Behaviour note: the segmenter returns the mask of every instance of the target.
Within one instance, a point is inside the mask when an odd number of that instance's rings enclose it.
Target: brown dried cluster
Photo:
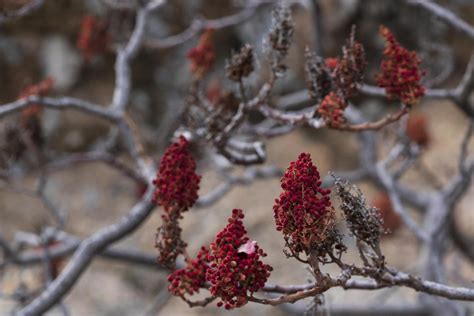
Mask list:
[[[380,238],[385,231],[383,227],[383,222],[378,209],[367,205],[365,197],[357,187],[353,186],[347,181],[340,178],[336,178],[335,185],[337,194],[339,197],[341,203],[340,207],[344,214],[344,216],[350,231],[359,241],[363,241],[374,249],[378,249]]]
[[[362,44],[355,40],[355,27],[353,27],[350,36],[342,50],[342,57],[323,59],[307,49],[305,53],[306,61],[305,69],[307,86],[311,98],[317,102],[319,106],[316,112],[323,118],[329,127],[337,127],[345,122],[343,113],[348,103],[349,98],[356,96],[363,78],[363,73],[366,65],[365,54]]]
[[[310,97],[318,103],[319,103],[323,100],[325,96],[329,94],[333,88],[333,81],[330,73],[330,69],[326,65],[322,59],[314,53],[310,51],[308,47],[305,50],[305,55],[306,61],[305,66],[306,82]]]
[[[281,74],[286,70],[286,66],[283,62],[283,60],[287,55],[291,45],[294,32],[294,24],[291,16],[291,12],[289,8],[285,6],[281,6],[273,11],[272,24],[268,37],[269,45],[272,50],[270,56],[272,67],[276,74]]]
[[[254,70],[254,60],[253,49],[250,44],[246,44],[239,52],[232,55],[231,59],[226,61],[226,67],[225,65],[226,72],[226,76],[231,80],[238,82],[244,78],[249,76]]]
[[[347,98],[355,96],[358,92],[358,85],[362,82],[364,69],[367,63],[365,59],[365,52],[362,44],[356,41],[355,40],[355,27],[353,27],[349,38],[346,44],[343,48],[342,58],[338,59],[334,72],[334,81],[339,91]]]

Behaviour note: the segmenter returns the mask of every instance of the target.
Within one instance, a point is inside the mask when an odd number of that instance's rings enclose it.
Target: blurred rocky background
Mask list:
[[[46,0],[41,8],[24,17],[0,23],[0,105],[16,100],[24,88],[47,77],[54,78],[53,96],[69,95],[106,105],[110,104],[114,83],[114,49],[127,40],[134,24],[133,1],[95,0]],[[338,55],[352,24],[357,25],[357,37],[365,46],[369,63],[365,81],[373,84],[384,43],[378,35],[379,24],[390,27],[403,45],[418,52],[427,71],[425,84],[434,87],[454,87],[461,77],[474,47],[473,42],[423,10],[397,1],[361,0],[302,0],[292,5],[296,29],[294,43],[288,61],[289,71],[278,87],[278,93],[283,94],[301,90],[305,87],[303,49],[308,46],[328,57]],[[147,30],[148,41],[132,64],[132,96],[129,114],[140,124],[148,150],[158,161],[173,132],[178,114],[183,110],[191,80],[186,53],[198,41],[196,36],[181,44],[159,50],[153,46],[163,38],[183,31],[198,17],[214,19],[239,12],[246,1],[208,0],[170,0],[155,12]],[[251,304],[230,312],[213,307],[191,309],[178,298],[170,298],[166,290],[166,273],[156,268],[135,266],[97,258],[63,302],[73,315],[284,315],[294,312],[294,308],[276,308]],[[285,243],[274,227],[272,205],[280,190],[278,177],[234,188],[226,197],[210,207],[194,209],[187,213],[183,223],[184,239],[190,243],[189,253],[194,254],[201,245],[209,243],[224,224],[232,208],[243,208],[246,213],[245,223],[250,234],[269,255],[266,261],[275,268],[270,282],[283,284],[304,283],[311,275],[299,262],[285,258],[282,249]],[[91,163],[55,173],[47,182],[46,193],[67,215],[66,231],[84,238],[124,214],[137,198],[137,186],[103,164]],[[460,143],[468,120],[447,101],[424,101],[415,108],[427,121],[430,143],[424,150],[422,160],[426,173],[415,167],[404,179],[422,188],[433,183],[432,173],[441,184],[455,171]],[[357,139],[342,132],[326,130],[316,131],[302,128],[288,135],[268,140],[268,163],[284,168],[302,152],[310,152],[321,173],[349,170],[357,164]],[[248,83],[256,86],[266,78],[262,44],[269,27],[273,3],[269,1],[241,24],[216,30],[214,40],[217,51],[217,60],[206,80],[208,85],[217,84],[231,90],[237,89],[224,75],[224,64],[231,52],[249,42],[255,49],[258,57],[257,70]],[[103,135],[114,132],[103,121],[72,111],[45,110],[41,118],[48,155],[85,151],[101,141]],[[17,231],[38,232],[42,227],[53,224],[53,220],[41,202],[22,193],[5,190],[0,185],[0,233],[11,240]],[[325,307],[336,315],[349,315],[372,305],[394,306],[394,316],[401,303],[416,306],[414,291],[394,288],[377,291],[356,291],[330,290],[325,297]],[[390,265],[415,273],[415,259],[418,254],[414,237],[407,229],[398,226],[394,217],[392,232],[384,238],[382,247]],[[82,18],[91,14],[107,20],[111,33],[110,48],[87,61],[76,46]],[[8,315],[15,302],[1,297],[22,285],[33,290],[41,283],[43,270],[39,267],[10,268],[0,274],[0,315]],[[136,232],[119,243],[149,253],[154,253],[155,233],[160,221],[160,209]],[[454,284],[472,286],[474,267],[472,261],[455,251],[453,246],[447,267],[447,279]],[[471,189],[456,210],[455,218],[465,234],[474,239],[474,189]],[[26,158],[14,163],[10,168],[22,186],[32,186],[39,180],[34,160]],[[474,24],[474,4],[466,0],[439,1],[469,23]],[[207,193],[221,181],[210,161],[203,160],[198,163],[203,179],[201,193]],[[377,116],[385,102],[361,98],[358,104],[367,114]],[[23,6],[28,0],[0,0],[0,13]],[[380,193],[377,187],[362,183],[361,188],[371,202]],[[14,118],[8,116],[0,122],[1,134]],[[379,132],[389,138],[396,125]],[[350,252],[345,257],[358,262],[357,254]],[[411,315],[426,315],[415,307]],[[55,309],[46,315],[61,315],[61,310]],[[316,37],[315,27],[323,29],[322,36]],[[295,309],[305,310],[305,303],[299,302]],[[113,151],[121,156],[120,144]]]

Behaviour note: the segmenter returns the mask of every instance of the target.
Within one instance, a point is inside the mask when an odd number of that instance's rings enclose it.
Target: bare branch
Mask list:
[[[242,186],[251,184],[255,180],[260,179],[264,179],[281,176],[284,172],[278,168],[274,166],[260,167],[262,168],[251,167],[247,168],[242,176],[225,175],[224,181],[217,187],[212,191],[206,195],[200,197],[196,204],[197,207],[206,207],[211,205],[217,202],[222,198],[235,186]]]
[[[119,50],[116,60],[115,68],[116,78],[114,93],[111,108],[120,112],[124,111],[129,101],[130,91],[131,87],[130,80],[131,73],[130,66],[130,62],[137,54],[142,44],[145,34],[145,30],[148,16],[150,12],[160,5],[164,3],[164,1],[150,1],[147,6],[140,8],[137,12],[136,24],[132,34],[127,44],[124,48]]]
[[[0,106],[0,118],[14,112],[17,112],[32,104],[39,104],[45,107],[60,110],[73,109],[105,119],[112,122],[116,122],[119,117],[115,112],[108,109],[104,109],[102,106],[78,99],[69,97],[62,97],[56,98],[32,96],[27,98],[21,99],[10,103],[4,104]]]
[[[461,19],[453,13],[432,1],[428,0],[407,0],[407,3],[413,5],[418,6],[428,11],[437,17],[443,20],[447,23],[452,26],[457,30],[462,32],[472,39],[474,41],[474,27],[470,25],[466,22]]]
[[[59,276],[52,282],[50,286],[30,303],[18,311],[17,315],[33,315],[43,313],[59,302],[64,295],[70,290],[77,280],[89,265],[93,257],[109,245],[125,236],[140,226],[141,223],[147,218],[154,206],[150,201],[153,191],[152,186],[149,186],[144,198],[139,202],[123,217],[117,222],[101,229],[82,242],[70,261]]]
[[[18,19],[22,17],[26,16],[37,10],[44,4],[45,0],[32,0],[20,8],[15,11],[2,12],[2,14],[0,14],[0,25],[1,25],[12,20]]]
[[[267,3],[264,1],[248,1],[244,9],[234,14],[216,19],[195,18],[187,29],[178,34],[161,39],[148,39],[144,42],[146,46],[155,49],[159,49],[170,48],[181,44],[191,39],[204,30],[210,28],[215,30],[237,25],[252,17],[256,12],[257,8]]]

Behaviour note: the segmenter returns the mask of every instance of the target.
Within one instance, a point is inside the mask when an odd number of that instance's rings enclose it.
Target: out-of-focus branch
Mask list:
[[[268,3],[267,1],[257,1],[253,0],[251,1],[247,1],[244,8],[240,11],[234,14],[216,19],[206,19],[202,17],[196,18],[192,21],[189,27],[180,33],[175,35],[160,39],[148,39],[144,42],[146,46],[153,49],[161,49],[168,48],[179,45],[191,39],[205,29],[213,29],[215,30],[237,25],[251,18],[256,12],[259,7]]]
[[[471,38],[471,40],[474,40],[474,27],[469,24],[460,18],[452,12],[446,9],[434,2],[429,0],[407,0],[407,3],[413,5],[420,7],[446,22],[447,23],[452,26],[457,30],[462,32]]]
[[[14,112],[17,112],[32,104],[39,104],[45,107],[60,110],[73,109],[99,117],[115,123],[119,118],[118,114],[112,110],[103,108],[102,106],[79,99],[68,97],[60,97],[56,98],[32,96],[31,97],[25,98],[6,104],[0,105],[0,118]]]
[[[145,29],[148,16],[151,11],[161,5],[166,1],[162,0],[160,1],[151,1],[146,5],[138,10],[135,27],[131,36],[125,47],[119,50],[116,60],[115,69],[116,79],[114,92],[111,107],[115,110],[120,112],[124,111],[129,100],[131,85],[130,81],[131,79],[130,61],[136,56],[142,44],[145,34]]]
[[[125,263],[135,264],[153,268],[159,268],[155,255],[149,255],[136,250],[121,248],[123,247],[108,247],[97,255],[107,259],[116,260]],[[0,235],[0,245],[6,252],[6,256],[7,260],[14,264],[22,266],[32,265],[41,263],[43,250],[41,249],[29,250],[21,252],[15,251]],[[48,246],[49,256],[53,259],[62,258],[70,256],[81,244],[82,240],[70,236],[56,244]]]
[[[459,249],[463,255],[469,259],[471,263],[474,263],[474,239],[467,235],[462,232],[456,223],[454,216],[450,216],[449,231],[454,243]]]
[[[24,5],[20,8],[14,11],[2,12],[0,12],[0,25],[1,25],[9,21],[17,19],[26,16],[30,14],[38,9],[44,4],[45,0],[31,0],[26,4]]]
[[[252,167],[246,168],[242,176],[234,176],[229,174],[225,174],[224,181],[212,191],[205,195],[199,198],[196,204],[197,207],[206,207],[215,203],[225,196],[234,186],[241,186],[248,185],[254,181],[258,179],[265,179],[274,177],[278,177],[282,175],[283,171],[278,168],[273,166],[260,167],[262,168]]]
[[[62,170],[68,168],[77,164],[95,162],[100,162],[119,171],[121,173],[127,177],[139,183],[144,183],[146,180],[142,175],[119,160],[114,156],[106,153],[98,152],[91,152],[87,153],[83,153],[73,154],[68,156],[64,158],[61,158],[49,163],[45,167],[47,173],[51,173]]]
[[[124,237],[140,226],[141,223],[147,218],[154,206],[150,201],[153,193],[153,189],[150,185],[143,199],[136,204],[128,213],[117,222],[101,229],[83,241],[75,252],[73,256],[60,275],[38,296],[30,303],[18,311],[16,315],[37,315],[45,312],[60,301],[63,296],[69,291],[91,262],[94,256],[103,251],[107,246]]]

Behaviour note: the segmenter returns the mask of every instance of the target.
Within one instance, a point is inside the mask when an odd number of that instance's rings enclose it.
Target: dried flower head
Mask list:
[[[246,44],[245,46],[241,48],[240,52],[232,54],[231,59],[226,61],[226,67],[225,65],[226,72],[226,76],[231,80],[238,82],[252,73],[254,69],[254,60],[253,49],[250,44]]]
[[[305,48],[305,53],[306,61],[305,65],[306,83],[309,91],[310,97],[318,103],[322,101],[329,93],[333,87],[333,81],[330,73],[330,69],[326,65],[320,57],[316,56],[316,54],[310,51],[309,48]]]
[[[189,143],[182,135],[178,141],[168,146],[161,160],[159,169],[153,184],[157,187],[153,199],[156,204],[164,207],[165,211],[170,212],[177,209],[182,212],[187,210],[194,205],[198,197],[199,184],[201,178],[196,173],[196,164],[188,149]]]
[[[385,231],[393,232],[397,230],[401,227],[402,223],[400,216],[394,211],[392,204],[388,195],[386,192],[379,192],[376,196],[372,202],[372,205],[379,210],[380,215],[383,221],[383,226]]]
[[[158,261],[160,265],[171,269],[174,268],[177,257],[184,252],[187,245],[181,238],[182,229],[179,225],[179,220],[181,216],[178,210],[173,211],[162,215],[162,225],[158,229],[155,242],[155,246],[158,250]]]
[[[200,37],[197,45],[188,51],[187,57],[191,62],[191,72],[195,75],[197,79],[202,79],[212,66],[214,62],[216,57],[214,45],[212,41],[213,29],[208,28],[202,33]]]
[[[412,142],[424,147],[428,146],[430,139],[430,135],[428,129],[428,123],[426,118],[424,115],[411,112],[408,119],[406,127],[406,134]]]
[[[193,295],[199,292],[200,289],[204,287],[206,280],[206,274],[209,264],[207,258],[209,251],[206,247],[202,246],[196,258],[197,259],[190,260],[185,268],[177,270],[170,274],[168,278],[169,284],[168,288],[169,292],[176,296]]]
[[[299,253],[303,252],[307,254],[323,245],[328,238],[334,227],[334,211],[331,205],[330,196],[330,189],[322,189],[320,177],[317,167],[313,165],[310,155],[306,153],[301,153],[296,161],[291,162],[289,167],[281,180],[281,186],[283,190],[273,207],[276,226],[277,230],[282,232],[292,256],[299,257]]]
[[[317,112],[321,118],[323,118],[326,123],[329,127],[336,127],[344,123],[345,123],[344,112],[347,106],[347,104],[344,99],[334,92],[330,92],[323,100],[320,105],[317,109]]]
[[[89,15],[83,17],[81,24],[76,46],[82,54],[87,64],[93,57],[102,54],[106,52],[110,44],[110,35],[108,31],[108,23],[95,16]]]
[[[277,76],[281,76],[285,72],[287,68],[283,61],[288,54],[292,41],[294,30],[294,24],[291,15],[290,9],[287,6],[283,5],[273,11],[271,28],[268,36],[269,52],[269,56],[272,69]]]
[[[400,100],[404,105],[411,106],[418,102],[420,98],[424,96],[425,91],[424,87],[419,83],[424,73],[419,67],[421,62],[415,51],[409,51],[400,45],[388,28],[380,26],[380,34],[385,38],[386,42],[384,53],[384,58],[381,63],[381,73],[377,75],[376,79],[379,86],[385,88],[388,98],[394,100]]]
[[[342,58],[338,59],[336,65],[335,64],[334,77],[335,83],[338,89],[346,99],[355,96],[358,92],[358,85],[362,82],[364,69],[366,65],[365,52],[362,44],[356,41],[355,40],[355,27],[353,27],[349,38],[343,48],[343,53]]]
[[[353,186],[347,181],[340,178],[336,178],[335,183],[337,195],[338,195],[341,202],[340,208],[342,210],[350,232],[359,240],[364,242],[374,249],[378,249],[380,237],[384,232],[382,219],[377,208],[368,206],[365,198],[361,192],[357,187]]]
[[[273,50],[279,52],[283,56],[287,55],[292,42],[292,38],[294,33],[294,24],[291,15],[290,9],[286,6],[280,6],[273,11],[271,28],[269,35],[269,41]]]
[[[270,275],[271,267],[263,263],[259,258],[267,256],[255,242],[249,240],[247,233],[243,225],[242,220],[244,217],[242,210],[234,209],[226,227],[222,231],[218,233],[215,240],[210,246],[210,251],[208,258],[210,264],[206,274],[206,279],[210,284],[210,291],[212,295],[220,298],[218,306],[224,305],[225,309],[230,309],[242,306],[246,304],[249,296],[264,287],[265,283]]]

